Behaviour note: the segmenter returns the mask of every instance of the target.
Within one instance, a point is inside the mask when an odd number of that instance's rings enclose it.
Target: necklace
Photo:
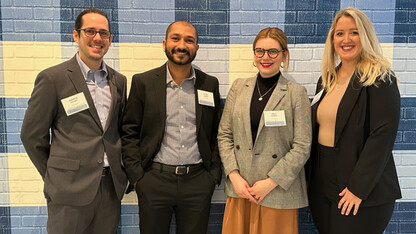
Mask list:
[[[339,91],[340,89],[345,87],[347,83],[348,85],[350,78],[349,78],[341,84],[340,83],[336,83],[335,87],[336,91]]]
[[[260,97],[259,96],[258,100],[261,101],[263,100],[263,96],[264,96],[268,93],[277,85],[277,80],[276,82],[271,88],[266,91],[263,95],[261,94],[258,82],[258,79],[256,79],[257,89],[258,93]]]

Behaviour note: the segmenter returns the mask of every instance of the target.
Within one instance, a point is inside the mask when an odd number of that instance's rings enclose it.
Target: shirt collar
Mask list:
[[[88,74],[90,71],[94,71],[95,72],[100,71],[104,72],[103,76],[106,80],[108,76],[108,74],[105,62],[104,61],[102,62],[101,69],[95,71],[90,69],[82,60],[79,56],[78,52],[77,54],[76,52],[76,58],[81,70],[81,71],[83,75],[85,80],[87,80]]]
[[[166,63],[166,84],[170,84],[170,83],[174,84],[174,82],[171,74],[168,68],[168,63]],[[195,85],[196,74],[195,76],[195,70],[192,65],[191,68],[191,76],[184,79],[184,81],[188,80],[192,80]]]

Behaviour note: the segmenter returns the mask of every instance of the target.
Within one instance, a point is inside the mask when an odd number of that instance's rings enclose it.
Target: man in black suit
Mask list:
[[[40,72],[36,79],[34,88],[24,118],[21,133],[21,138],[28,155],[40,174],[44,182],[44,194],[47,200],[48,212],[47,230],[49,234],[84,233],[101,234],[105,233],[112,234],[116,232],[120,218],[121,202],[127,183],[127,177],[122,167],[121,160],[121,141],[120,137],[121,119],[126,101],[126,77],[117,72],[104,63],[103,58],[108,50],[112,40],[109,21],[105,13],[97,9],[87,9],[78,15],[72,35],[74,40],[78,45],[78,51],[74,57],[69,60]]]
[[[130,183],[134,185],[138,196],[139,204],[140,230],[142,234],[165,234],[169,232],[173,212],[176,219],[176,229],[178,234],[191,234],[206,233],[207,229],[211,199],[215,184],[219,184],[221,177],[220,161],[217,144],[217,131],[220,118],[220,107],[219,84],[217,79],[193,68],[191,63],[195,57],[199,46],[197,42],[198,36],[196,29],[191,23],[184,21],[178,21],[171,24],[167,29],[163,47],[168,60],[166,64],[141,74],[134,75],[122,125],[123,160]]]

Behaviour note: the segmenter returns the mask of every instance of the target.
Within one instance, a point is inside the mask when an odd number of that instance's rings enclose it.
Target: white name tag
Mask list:
[[[284,110],[281,110],[277,111],[265,111],[263,112],[264,116],[265,124],[266,127],[283,126],[286,126],[285,114]]]
[[[214,98],[213,93],[211,92],[200,90],[198,88],[197,92],[198,98],[198,102],[199,104],[208,106],[215,107]]]
[[[88,109],[89,107],[84,94],[85,93],[81,92],[79,93],[74,95],[63,99],[61,99],[63,106],[67,115],[68,116],[69,116],[82,111]]]
[[[311,103],[311,107],[312,106],[317,102],[319,101],[323,93],[324,89],[323,89],[315,95]]]

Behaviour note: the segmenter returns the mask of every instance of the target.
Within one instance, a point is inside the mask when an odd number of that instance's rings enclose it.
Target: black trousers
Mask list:
[[[215,182],[211,175],[203,167],[202,169],[182,175],[177,175],[172,172],[163,171],[158,169],[150,169],[138,182],[136,186],[136,191],[138,198],[139,204],[140,234],[168,234],[173,213],[175,214],[176,224],[176,234],[205,234],[207,230],[212,195],[215,186]]]
[[[321,234],[381,234],[386,228],[393,213],[395,201],[389,202],[375,206],[367,207],[360,206],[357,215],[353,216],[352,212],[347,216],[341,214],[341,210],[337,208],[340,198],[338,195],[344,188],[340,189],[337,183],[336,178],[335,155],[334,148],[320,145],[317,150],[318,160],[317,169],[314,174],[313,178],[310,185],[309,202],[313,219],[318,229]]]

